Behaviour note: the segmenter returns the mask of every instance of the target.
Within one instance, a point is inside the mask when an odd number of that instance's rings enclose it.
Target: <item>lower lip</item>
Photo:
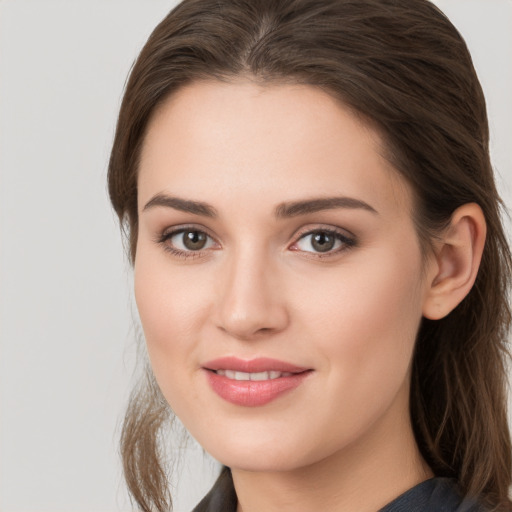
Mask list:
[[[229,402],[236,405],[249,407],[262,406],[276,399],[285,393],[298,387],[312,371],[307,371],[284,377],[280,377],[275,379],[260,381],[240,381],[228,378],[209,370],[205,370],[211,387],[220,397]]]

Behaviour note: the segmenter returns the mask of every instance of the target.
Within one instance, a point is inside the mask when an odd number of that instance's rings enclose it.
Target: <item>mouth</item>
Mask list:
[[[275,372],[284,373],[300,373],[308,370],[308,368],[275,359],[262,357],[249,360],[246,360],[231,356],[216,359],[208,362],[203,365],[205,369],[217,372],[220,371],[225,371],[249,374],[266,373],[273,374],[276,379]]]
[[[290,392],[298,387],[314,370],[273,359],[263,358],[254,359],[249,361],[231,357],[227,357],[208,362],[203,366],[211,389],[224,400],[238,406],[250,407],[261,406],[273,401],[284,394]]]
[[[251,372],[244,372],[232,370],[224,370],[220,369],[214,371],[217,375],[224,376],[229,379],[233,380],[242,381],[259,381],[272,380],[277,379],[283,377],[289,377],[295,374],[290,372],[268,371],[249,373]]]

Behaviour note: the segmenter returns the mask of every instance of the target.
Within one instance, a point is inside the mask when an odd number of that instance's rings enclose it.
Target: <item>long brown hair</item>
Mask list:
[[[415,350],[411,388],[411,420],[421,453],[436,475],[457,478],[463,494],[479,496],[492,510],[511,510],[508,489],[511,482],[511,445],[506,412],[507,339],[511,318],[508,297],[512,260],[500,217],[502,206],[495,185],[489,154],[489,134],[484,96],[466,46],[460,34],[438,8],[426,0],[184,0],[154,30],[133,67],[122,102],[109,168],[109,190],[112,204],[128,234],[132,261],[136,256],[137,228],[137,167],[148,121],[161,103],[177,89],[193,81],[203,79],[228,80],[243,74],[263,83],[296,83],[314,85],[334,96],[377,128],[385,141],[386,157],[411,186],[415,196],[415,223],[425,251],[438,230],[448,222],[455,208],[473,201],[481,206],[487,223],[487,240],[475,287],[454,311],[440,321],[422,320]],[[125,474],[130,491],[142,510],[163,512],[171,509],[165,472],[159,456],[159,439],[169,414],[150,372],[146,383],[134,393],[126,414],[122,435],[122,452]]]

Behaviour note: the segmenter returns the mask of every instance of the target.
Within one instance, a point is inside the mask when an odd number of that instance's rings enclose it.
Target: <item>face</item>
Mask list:
[[[423,277],[421,252],[411,216],[412,203],[410,189],[382,157],[379,136],[325,92],[309,86],[279,85],[260,86],[241,81],[232,83],[206,82],[191,84],[170,97],[156,113],[149,126],[142,153],[138,185],[139,227],[135,267],[136,299],[154,373],[165,398],[193,436],[214,457],[233,468],[256,470],[287,470],[311,464],[378,435],[384,438],[407,417],[411,357],[427,288]]]

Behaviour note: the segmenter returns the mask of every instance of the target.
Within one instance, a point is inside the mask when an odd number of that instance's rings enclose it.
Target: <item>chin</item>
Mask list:
[[[209,454],[221,463],[233,469],[252,472],[281,472],[290,471],[314,463],[304,446],[298,449],[301,444],[289,438],[287,443],[283,443],[282,437],[278,442],[274,439],[263,440],[259,439],[257,443],[252,439],[242,436],[232,436],[226,435],[225,439],[218,441],[203,443],[202,445]]]
[[[303,465],[293,457],[287,458],[273,456],[272,454],[259,452],[256,450],[247,450],[246,453],[240,454],[233,453],[218,459],[221,463],[233,469],[241,471],[266,473],[279,472],[284,472],[293,471]]]

